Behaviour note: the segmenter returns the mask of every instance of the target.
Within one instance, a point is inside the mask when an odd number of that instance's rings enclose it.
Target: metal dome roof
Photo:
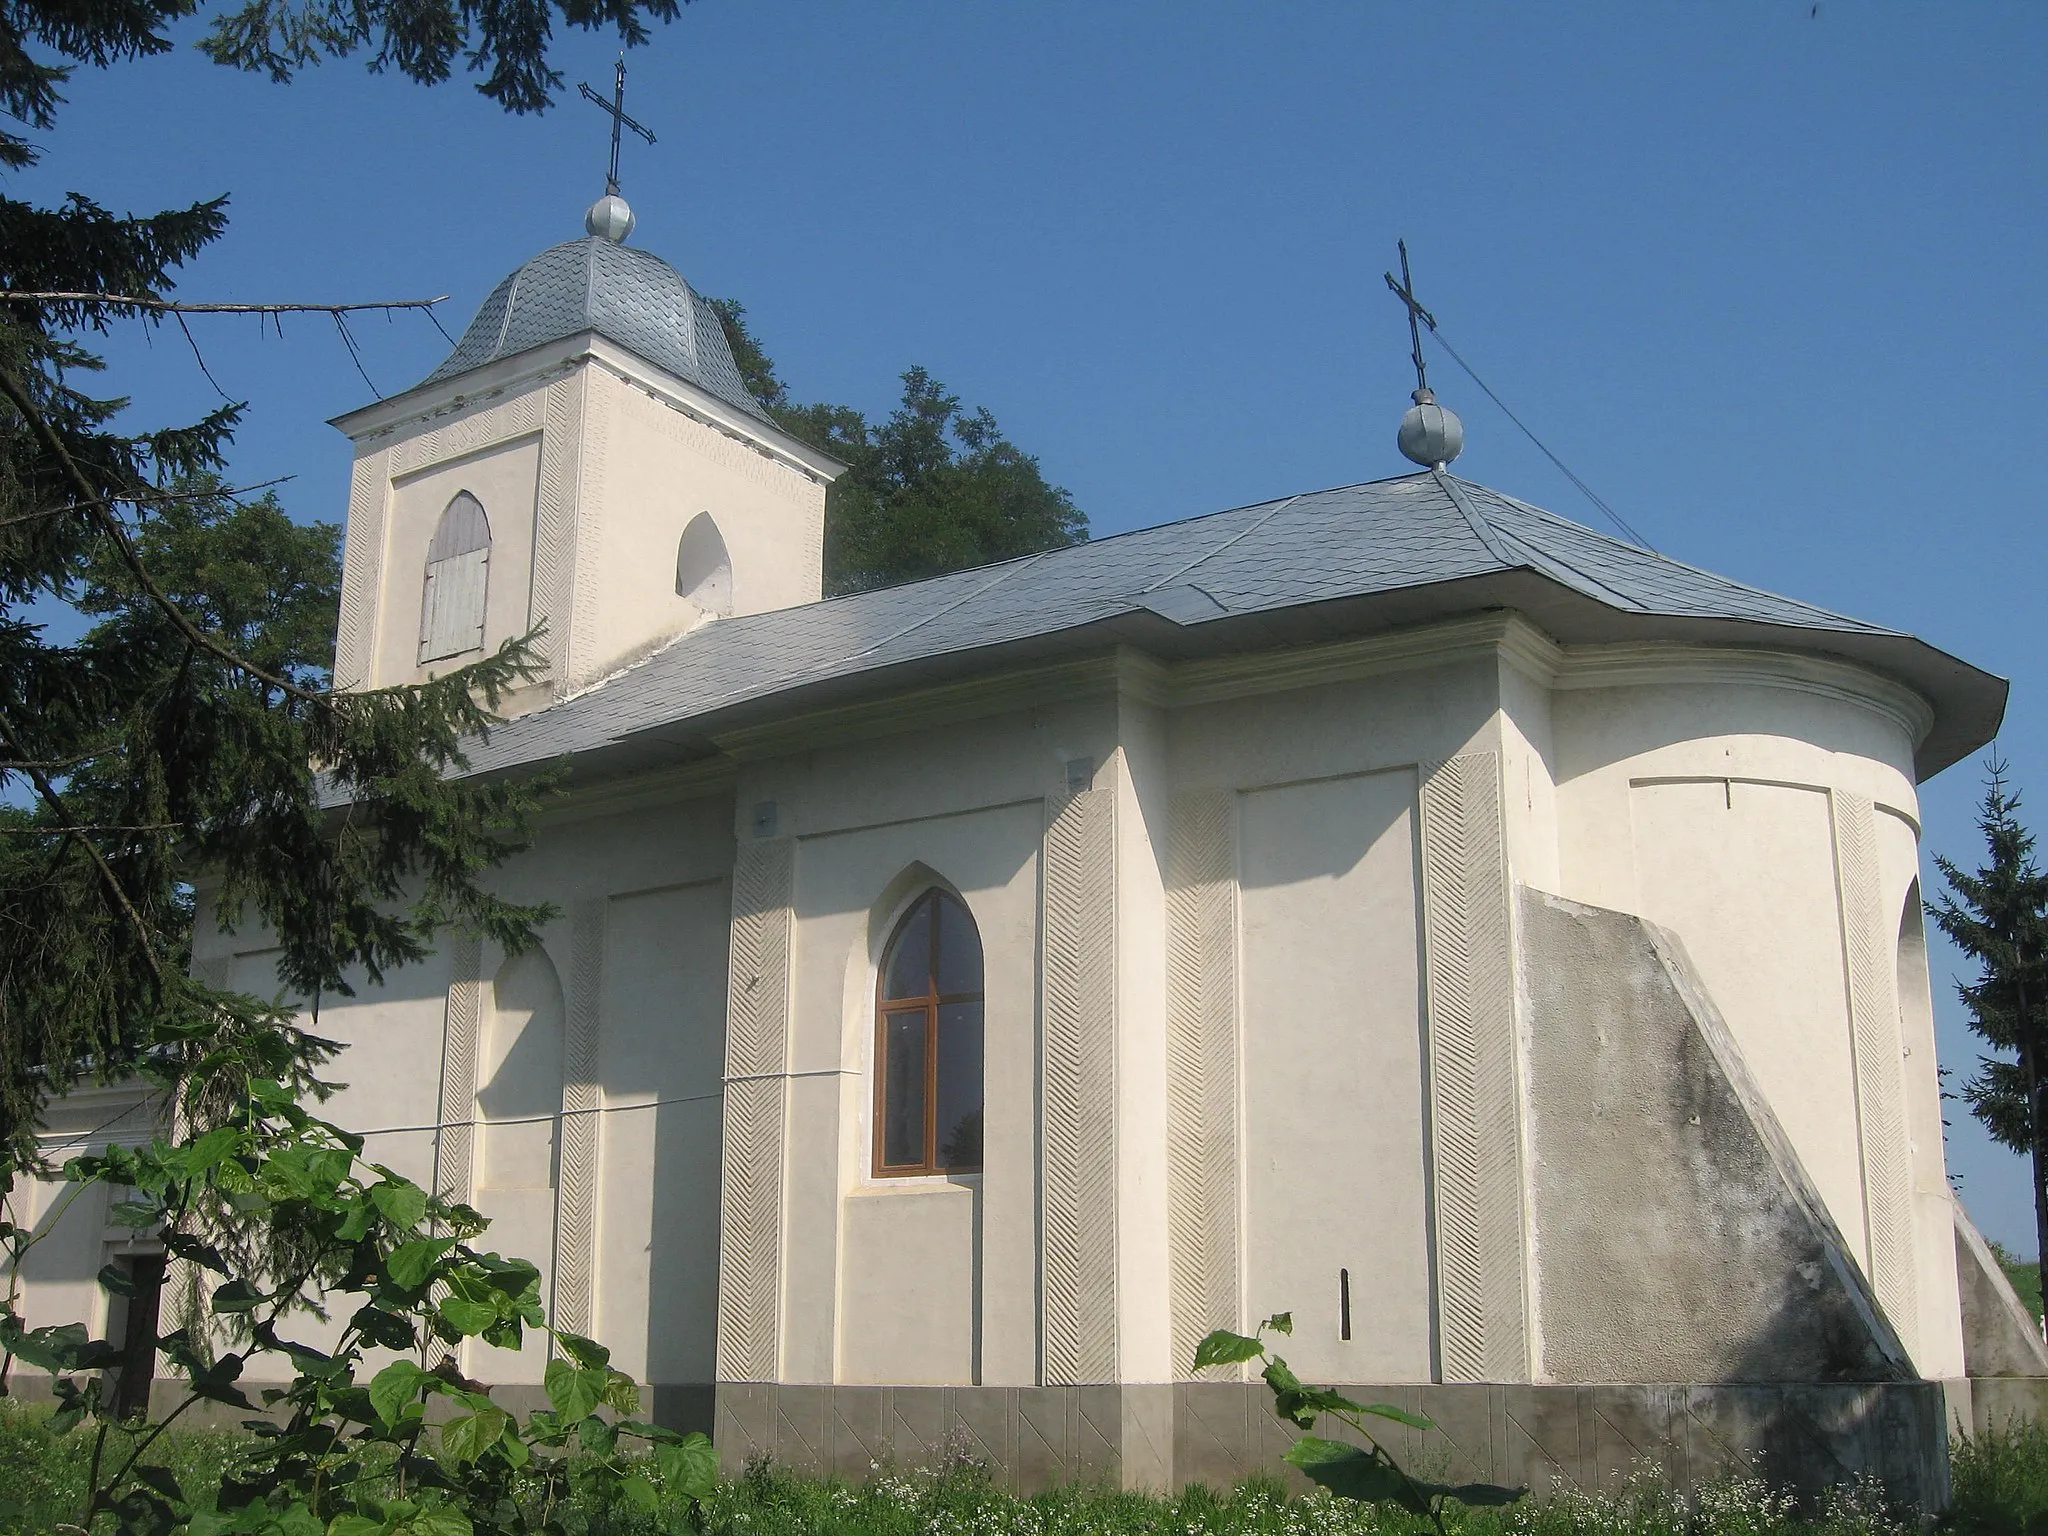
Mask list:
[[[453,352],[423,383],[440,383],[500,358],[585,332],[594,332],[681,379],[760,419],[766,414],[744,386],[715,311],[672,266],[655,255],[593,235],[544,250],[502,281],[484,302]]]

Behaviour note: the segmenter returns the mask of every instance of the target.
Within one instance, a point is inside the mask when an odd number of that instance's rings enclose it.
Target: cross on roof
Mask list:
[[[606,187],[607,194],[616,196],[620,193],[619,170],[621,128],[630,128],[652,146],[656,141],[654,133],[626,114],[623,109],[626,75],[626,66],[623,53],[617,61],[613,99],[608,102],[586,83],[579,83],[580,94],[610,114],[612,118],[609,168]]]
[[[1433,333],[1437,327],[1434,318],[1414,297],[1405,239],[1397,242],[1400,257],[1401,277],[1398,282],[1391,272],[1385,274],[1386,285],[1401,299],[1408,311],[1408,321],[1411,333],[1412,357],[1418,380],[1417,400],[1427,391],[1426,366],[1420,342],[1420,328],[1426,324]]]

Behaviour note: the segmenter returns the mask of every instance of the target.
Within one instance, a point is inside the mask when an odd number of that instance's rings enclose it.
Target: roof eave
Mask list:
[[[1736,649],[1800,653],[1838,660],[1908,689],[1928,704],[1932,724],[1914,747],[1913,772],[1923,782],[1993,739],[2001,722],[2009,686],[2002,680],[1906,634],[1811,629],[1743,620],[1623,611],[1577,592],[1547,575],[1524,568],[1313,603],[1272,608],[1183,623],[1146,608],[1131,609],[1066,628],[982,646],[918,657],[766,691],[695,716],[650,724],[574,752],[575,777],[587,782],[718,754],[720,736],[831,706],[862,702],[902,690],[1125,645],[1170,661],[1311,644],[1410,627],[1492,609],[1518,612],[1562,646],[1661,641]],[[487,776],[530,771],[545,759],[518,759],[483,770]]]

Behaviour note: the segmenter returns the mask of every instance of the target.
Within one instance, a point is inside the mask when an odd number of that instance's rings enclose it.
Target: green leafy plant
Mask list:
[[[1394,1507],[1430,1521],[1440,1536],[1446,1532],[1442,1513],[1448,1500],[1472,1507],[1500,1507],[1518,1502],[1528,1490],[1481,1483],[1453,1485],[1422,1481],[1406,1471],[1375,1435],[1370,1421],[1398,1424],[1416,1430],[1434,1429],[1434,1421],[1388,1404],[1360,1404],[1332,1388],[1306,1385],[1264,1341],[1267,1334],[1292,1335],[1291,1312],[1266,1318],[1251,1337],[1218,1328],[1200,1342],[1194,1356],[1195,1369],[1263,1361],[1261,1375],[1273,1395],[1275,1412],[1283,1421],[1310,1432],[1325,1414],[1348,1426],[1364,1443],[1360,1445],[1305,1434],[1286,1452],[1284,1460],[1334,1495],[1361,1503]]]
[[[576,1532],[590,1509],[616,1505],[652,1515],[663,1488],[695,1505],[716,1486],[716,1456],[703,1434],[683,1435],[640,1419],[637,1387],[598,1343],[548,1326],[533,1263],[482,1249],[485,1217],[363,1157],[363,1140],[304,1107],[327,1091],[281,1042],[291,1028],[274,1010],[222,1033],[193,1071],[179,1073],[182,1119],[204,1126],[180,1138],[73,1159],[63,1171],[74,1192],[99,1184],[120,1192],[115,1220],[158,1237],[205,1303],[147,1342],[184,1377],[185,1396],[158,1419],[119,1426],[108,1372],[125,1364],[123,1349],[75,1324],[27,1328],[10,1301],[0,1304],[0,1349],[51,1374],[57,1431],[93,1434],[87,1496],[74,1528],[144,1536],[462,1536]],[[200,1508],[155,1449],[180,1416],[202,1402],[248,1411],[251,1440],[222,1478],[213,1508]],[[556,1352],[544,1371],[549,1408],[521,1418],[458,1370],[453,1353],[466,1338],[516,1350],[538,1332]],[[326,1350],[290,1335],[293,1317],[346,1317]],[[50,1227],[0,1226],[13,1269]],[[251,1399],[242,1381],[261,1358],[290,1378]],[[100,1283],[118,1294],[133,1281],[110,1265]],[[265,1232],[260,1250],[238,1250],[236,1233]]]

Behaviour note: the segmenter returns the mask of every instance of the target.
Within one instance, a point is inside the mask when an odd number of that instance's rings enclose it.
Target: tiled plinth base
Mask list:
[[[1746,1471],[1810,1493],[1866,1474],[1878,1476],[1901,1503],[1936,1510],[1948,1499],[1948,1396],[1939,1382],[1859,1385],[1615,1386],[1445,1385],[1346,1388],[1363,1401],[1389,1402],[1434,1420],[1435,1431],[1394,1430],[1387,1443],[1413,1470],[1437,1480],[1518,1483],[1540,1494],[1557,1487],[1605,1488],[1648,1466],[1679,1488]],[[1026,1492],[1064,1481],[1163,1489],[1200,1481],[1220,1488],[1254,1473],[1278,1473],[1292,1433],[1274,1417],[1266,1388],[1256,1383],[1185,1383],[1171,1386],[992,1388],[719,1385],[714,1436],[729,1472],[762,1453],[793,1469],[859,1481],[881,1468],[928,1466],[966,1454],[986,1464],[1004,1485]]]

